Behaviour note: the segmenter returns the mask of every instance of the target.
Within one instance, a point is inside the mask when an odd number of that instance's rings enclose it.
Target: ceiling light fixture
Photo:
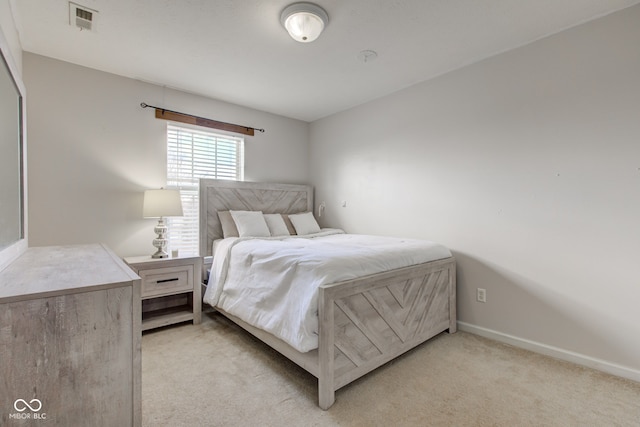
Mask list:
[[[328,23],[328,16],[325,10],[312,3],[303,2],[292,4],[286,7],[281,14],[281,22],[292,38],[298,42],[307,43],[316,40],[322,32],[324,28]]]

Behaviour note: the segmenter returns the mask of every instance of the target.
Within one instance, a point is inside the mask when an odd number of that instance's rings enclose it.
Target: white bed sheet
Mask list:
[[[449,257],[452,253],[445,247],[430,241],[363,235],[345,234],[340,230],[325,229],[319,233],[306,236],[295,236],[272,238],[228,238],[216,242],[214,246],[214,260],[204,301],[280,338],[300,352],[306,352],[318,347],[317,290],[319,286]]]

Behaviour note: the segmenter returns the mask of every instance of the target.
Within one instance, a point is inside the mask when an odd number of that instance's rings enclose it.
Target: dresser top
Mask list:
[[[0,272],[0,302],[7,302],[66,294],[73,292],[83,292],[121,286],[139,278],[135,273],[106,246],[102,244],[41,247],[28,248],[25,253]]]

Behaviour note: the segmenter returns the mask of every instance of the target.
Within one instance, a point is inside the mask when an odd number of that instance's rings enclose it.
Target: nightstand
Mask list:
[[[202,302],[200,281],[202,260],[200,256],[155,259],[150,256],[140,256],[136,257],[127,257],[123,260],[141,277],[142,321],[142,331],[191,320],[195,324],[201,323],[201,312]]]

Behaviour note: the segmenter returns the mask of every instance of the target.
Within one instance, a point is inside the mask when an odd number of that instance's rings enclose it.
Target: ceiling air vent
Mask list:
[[[97,17],[98,15],[98,11],[76,4],[72,2],[69,2],[69,25],[77,27],[81,29],[79,30],[95,31]]]

